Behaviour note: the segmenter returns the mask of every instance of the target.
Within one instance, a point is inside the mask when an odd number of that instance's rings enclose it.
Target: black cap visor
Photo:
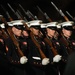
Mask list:
[[[47,27],[53,30],[57,30],[57,27]]]
[[[20,30],[23,30],[24,29],[23,25],[14,25],[14,27]]]
[[[62,28],[65,28],[63,29],[69,30],[73,30],[73,27],[71,26],[66,26]]]
[[[36,29],[40,29],[40,26],[30,26]]]

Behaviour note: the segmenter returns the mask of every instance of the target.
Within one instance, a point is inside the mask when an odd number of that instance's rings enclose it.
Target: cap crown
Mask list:
[[[61,23],[62,27],[64,27],[67,26],[65,27],[69,26],[73,26],[74,22],[72,21],[69,21]]]
[[[38,26],[43,22],[40,20],[34,20],[29,22],[30,27],[33,26]]]
[[[56,26],[58,22],[49,22],[51,23],[47,23],[47,28],[50,27],[58,27]]]

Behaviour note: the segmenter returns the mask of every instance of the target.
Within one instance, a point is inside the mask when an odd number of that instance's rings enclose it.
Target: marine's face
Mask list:
[[[67,30],[63,28],[62,31],[65,37],[70,37],[72,33],[72,31],[71,30]]]
[[[12,27],[12,29],[13,33],[17,36],[21,36],[21,34],[22,30],[20,30],[14,27]]]
[[[56,30],[55,30],[48,28],[47,27],[47,32],[48,36],[53,37],[54,37]]]
[[[31,28],[31,32],[32,31],[34,35],[39,35],[40,31],[39,29]]]

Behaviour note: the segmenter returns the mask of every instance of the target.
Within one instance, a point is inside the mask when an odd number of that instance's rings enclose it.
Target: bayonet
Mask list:
[[[24,8],[23,8],[21,4],[19,4],[19,6],[23,11],[26,15],[27,13]]]
[[[52,2],[51,3],[58,12],[59,12],[59,10],[57,6]]]
[[[42,10],[41,10],[39,6],[37,6],[38,10],[43,14],[44,14]]]
[[[4,7],[4,6],[1,5],[2,8],[6,14],[8,18],[11,18],[8,12]]]
[[[14,13],[15,15],[15,10],[13,9],[9,3],[7,4],[9,7]]]
[[[72,19],[73,21],[74,19],[74,18],[67,10],[66,12]]]

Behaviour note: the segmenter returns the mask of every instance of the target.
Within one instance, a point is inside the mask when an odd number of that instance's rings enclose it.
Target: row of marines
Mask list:
[[[75,30],[74,29],[74,25],[75,25],[73,21],[69,21],[60,23],[54,21],[54,22],[47,23],[43,23],[42,20],[35,20],[27,22],[26,22],[23,20],[13,20],[15,21],[7,22],[8,26],[7,28],[4,23],[1,23],[0,26],[0,69],[2,73],[2,74],[7,73],[8,75],[12,74],[10,75],[63,75],[65,68],[65,67],[67,63],[67,59],[70,54],[75,51],[75,39],[74,34]],[[21,50],[24,55],[21,58],[19,55],[17,51],[18,51],[18,49],[11,38],[7,30],[8,28],[9,27],[10,27],[12,32],[11,36],[12,35],[14,35],[15,39],[18,41],[20,50]],[[8,36],[7,38],[5,37],[3,37],[3,31],[1,30],[4,30]],[[26,28],[28,27],[29,29]]]

